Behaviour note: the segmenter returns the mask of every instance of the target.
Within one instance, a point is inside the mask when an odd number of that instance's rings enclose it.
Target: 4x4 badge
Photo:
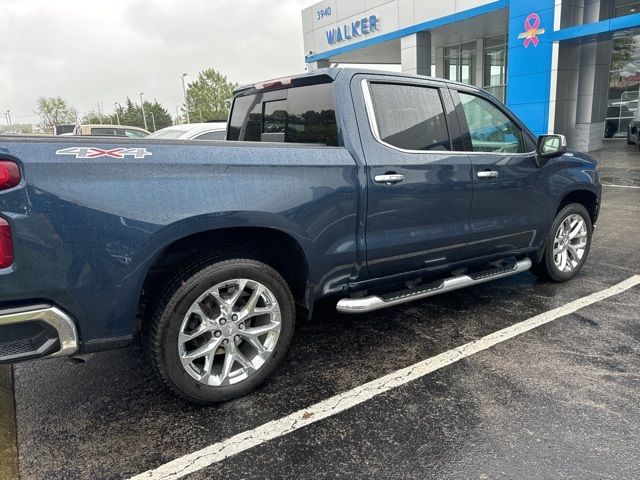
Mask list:
[[[69,155],[79,159],[92,159],[102,157],[108,157],[121,159],[127,156],[131,156],[137,159],[142,159],[153,154],[145,149],[147,148],[122,148],[104,149],[93,147],[72,147],[70,148],[61,149],[56,151],[56,155]]]

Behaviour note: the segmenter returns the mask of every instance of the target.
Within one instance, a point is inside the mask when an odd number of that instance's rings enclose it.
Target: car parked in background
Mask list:
[[[226,122],[210,122],[208,123],[194,123],[170,126],[152,133],[149,138],[177,139],[186,140],[226,140],[226,130],[227,126]]]
[[[80,125],[75,128],[72,135],[89,136],[122,136],[132,138],[143,138],[148,136],[151,134],[147,130],[137,127],[130,126],[114,125],[90,124],[85,125]]]
[[[634,114],[634,118],[630,122],[627,129],[627,143],[631,145],[636,144],[640,150],[640,109],[636,109]]]
[[[56,125],[52,128],[54,128],[53,134],[56,136],[67,134],[73,134],[74,130],[75,130],[76,126],[75,124],[59,124],[61,125]]]

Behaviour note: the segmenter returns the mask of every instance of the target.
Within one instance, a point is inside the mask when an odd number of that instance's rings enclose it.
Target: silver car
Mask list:
[[[189,140],[226,140],[226,130],[227,126],[226,122],[211,122],[209,123],[196,123],[177,125],[164,128],[153,133],[146,138],[176,139]]]

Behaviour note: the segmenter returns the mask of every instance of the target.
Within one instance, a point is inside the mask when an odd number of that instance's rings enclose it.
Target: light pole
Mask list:
[[[121,126],[120,119],[118,111],[119,105],[118,103],[114,103],[115,109],[115,114],[117,118],[117,122],[119,126],[120,124]]]
[[[143,116],[145,130],[148,130],[146,116],[144,106],[143,96],[143,92],[142,92],[138,95],[140,95],[141,104]]]
[[[179,78],[181,78],[182,84],[184,101],[186,113],[186,117],[187,123],[190,123],[189,112],[187,101],[186,93],[185,78],[187,75],[187,73],[183,73],[185,74],[179,75]]]
[[[176,105],[176,123],[174,124],[178,125],[180,124],[179,109],[178,105],[177,107]]]
[[[11,118],[10,114],[10,110],[7,110],[6,113],[7,118],[8,126],[12,126]]]

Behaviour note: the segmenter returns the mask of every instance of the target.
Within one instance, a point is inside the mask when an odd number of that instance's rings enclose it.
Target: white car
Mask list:
[[[196,123],[177,125],[164,128],[153,133],[146,138],[176,139],[189,140],[226,140],[226,130],[227,126],[226,122],[212,122],[210,123]]]

